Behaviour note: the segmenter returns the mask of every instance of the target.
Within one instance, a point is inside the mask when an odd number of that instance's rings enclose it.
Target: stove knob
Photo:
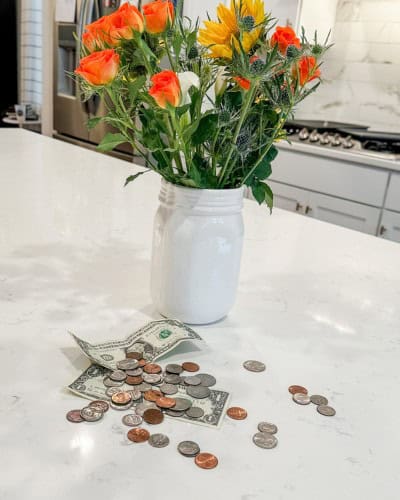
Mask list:
[[[329,133],[327,132],[326,132],[322,134],[320,138],[320,144],[322,145],[326,145],[330,143]]]
[[[344,148],[349,149],[353,147],[354,146],[354,142],[351,136],[349,135],[343,140],[342,144]]]
[[[309,133],[307,128],[304,128],[300,130],[299,135],[299,139],[302,140],[307,140],[309,137]]]
[[[315,128],[311,133],[309,137],[310,142],[318,142],[319,140],[319,135],[317,130]]]
[[[341,145],[341,139],[340,134],[335,134],[331,142],[331,145],[335,147],[337,147]]]

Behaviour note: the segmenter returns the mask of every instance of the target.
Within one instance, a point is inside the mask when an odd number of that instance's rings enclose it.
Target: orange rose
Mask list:
[[[294,30],[289,26],[284,27],[278,26],[275,32],[271,38],[271,46],[273,47],[276,45],[278,45],[279,52],[283,55],[286,55],[287,50],[288,46],[293,45],[298,48],[300,48],[300,41],[296,34]]]
[[[315,57],[311,56],[305,56],[300,59],[297,65],[293,69],[293,77],[295,78],[299,77],[299,81],[301,86],[303,86],[307,83],[321,76],[321,71],[317,66],[317,62]]]
[[[172,22],[174,18],[174,7],[171,1],[157,0],[143,6],[142,8],[145,19],[146,25],[146,31],[152,34],[156,34],[164,32],[167,28]]]
[[[135,31],[141,33],[144,29],[144,23],[143,16],[135,6],[125,3],[115,12],[109,16],[110,30],[110,37],[114,43],[118,43],[122,39],[132,39]]]
[[[166,108],[168,103],[175,108],[179,105],[181,97],[181,90],[179,80],[177,74],[170,70],[165,70],[157,74],[156,74],[151,77],[152,86],[149,91],[149,93],[155,100],[160,107]]]
[[[118,72],[120,59],[118,54],[112,49],[108,49],[96,52],[95,52],[81,59],[79,67],[75,70],[75,74],[77,74],[84,78],[89,84],[97,86],[101,85],[105,85],[109,83],[114,79]]]
[[[248,90],[250,89],[251,83],[248,79],[245,78],[240,76],[237,76],[233,78],[240,87],[247,91]]]
[[[86,47],[90,50],[94,50],[97,48],[105,48],[111,44],[110,31],[111,26],[110,25],[109,16],[103,16],[94,22],[90,24],[85,26],[86,33],[83,34],[82,39]]]
[[[99,41],[95,35],[91,32],[84,32],[82,36],[82,42],[85,47],[91,52],[95,51],[99,46]]]

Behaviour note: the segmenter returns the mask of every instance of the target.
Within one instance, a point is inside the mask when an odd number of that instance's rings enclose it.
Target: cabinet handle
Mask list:
[[[381,235],[382,236],[385,232],[386,234],[387,228],[386,230],[385,226],[382,225],[380,228],[379,235]]]
[[[307,206],[305,210],[305,213],[306,215],[313,210],[312,209],[310,206]]]
[[[298,212],[304,207],[298,202],[296,204],[295,211]]]

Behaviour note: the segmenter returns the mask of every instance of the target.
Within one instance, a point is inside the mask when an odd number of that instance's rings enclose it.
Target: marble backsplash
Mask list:
[[[400,0],[338,0],[336,18],[332,33],[332,41],[335,45],[327,53],[322,69],[324,82],[317,91],[300,105],[296,111],[296,118],[332,120],[366,124],[378,130],[388,130],[400,132]]]

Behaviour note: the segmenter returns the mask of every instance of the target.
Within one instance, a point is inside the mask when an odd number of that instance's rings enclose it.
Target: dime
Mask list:
[[[116,365],[119,370],[129,370],[134,369],[138,367],[138,362],[134,359],[123,359],[125,360],[118,361]]]
[[[244,409],[240,407],[231,407],[226,412],[229,417],[235,420],[244,420],[247,416],[247,411]]]
[[[150,435],[148,442],[150,445],[156,448],[161,448],[166,447],[169,443],[170,442],[169,437],[164,434],[159,433]]]
[[[200,377],[196,376],[186,376],[188,377],[184,377],[184,382],[186,385],[197,386],[195,385],[200,385],[202,381]]]
[[[328,405],[328,400],[326,397],[319,395],[313,395],[309,397],[312,403],[318,406],[321,405]]]
[[[192,405],[192,402],[189,400],[185,398],[174,398],[176,403],[174,407],[174,411],[185,411],[189,409]]]
[[[126,378],[126,374],[124,371],[120,370],[116,370],[109,375],[109,378],[116,381],[124,381]]]
[[[90,422],[94,422],[100,420],[103,416],[103,412],[89,406],[82,408],[80,412],[81,417],[86,421]]]
[[[142,393],[152,389],[152,387],[151,385],[144,382],[143,382],[135,387]]]
[[[131,359],[138,360],[142,358],[142,353],[135,351],[133,352],[127,352],[126,354],[126,358]]]
[[[265,422],[260,422],[258,425],[258,429],[260,432],[264,432],[270,434],[274,434],[276,433],[278,429],[276,425],[271,423]]]
[[[195,458],[195,461],[196,465],[203,469],[211,469],[215,468],[218,464],[218,460],[216,456],[210,453],[206,453],[202,452],[203,453],[199,453]]]
[[[138,368],[131,370],[126,370],[126,372],[125,372],[127,376],[131,376],[134,377],[139,376],[143,374],[143,369],[139,367]]]
[[[125,391],[124,391],[112,395],[111,399],[114,404],[122,405],[126,405],[131,402],[132,398],[131,394]]]
[[[81,415],[81,410],[70,410],[66,415],[67,420],[70,422],[75,423],[79,423],[84,421],[84,419]]]
[[[243,367],[249,371],[254,372],[260,372],[265,371],[266,367],[266,365],[262,362],[254,360],[248,360],[243,363]]]
[[[186,414],[185,413],[184,411],[175,411],[175,409],[168,409],[164,412],[169,416],[174,417],[180,417]]]
[[[131,409],[134,403],[131,400],[129,403],[125,404],[119,404],[113,403],[111,400],[110,405],[110,407],[114,409],[119,411],[123,411]]]
[[[144,382],[151,384],[156,384],[160,382],[161,380],[161,375],[159,374],[153,374],[143,373],[142,377],[143,377]]]
[[[157,405],[155,403],[147,401],[143,401],[143,402],[138,404],[136,407],[135,411],[137,415],[143,416],[144,412],[148,409],[158,409]]]
[[[144,392],[143,396],[147,401],[151,401],[154,402],[158,399],[162,397],[163,395],[160,391],[156,390],[149,390],[145,392]]]
[[[128,439],[136,443],[139,443],[144,442],[148,440],[150,436],[150,434],[146,429],[140,428],[136,428],[128,431],[127,435]]]
[[[125,382],[130,385],[138,385],[142,383],[143,381],[143,380],[142,376],[138,375],[140,376],[127,376]]]
[[[164,383],[159,386],[160,391],[164,393],[164,394],[171,395],[175,394],[178,392],[178,388],[173,384],[166,384]]]
[[[180,453],[185,456],[189,457],[193,457],[197,455],[200,451],[200,447],[199,446],[196,442],[192,441],[183,441],[179,443],[177,448]]]
[[[306,405],[310,404],[310,398],[307,394],[301,393],[295,393],[293,396],[293,400],[298,404],[302,405]]]
[[[125,425],[133,427],[141,424],[143,420],[141,416],[136,414],[127,414],[122,417],[122,423]]]
[[[103,380],[103,384],[107,387],[118,387],[122,386],[124,382],[122,381],[115,381],[109,378],[110,377],[105,377]]]
[[[321,405],[317,406],[317,411],[321,414],[325,416],[334,416],[336,413],[335,409],[329,406],[325,405]]]
[[[153,363],[147,363],[149,364],[145,365],[143,369],[144,371],[145,372],[149,374],[157,374],[161,372],[162,370],[161,366],[157,364]]]
[[[142,393],[136,388],[132,390],[128,390],[125,392],[127,392],[131,395],[131,399],[134,401],[141,399],[142,395]]]
[[[141,358],[138,362],[138,366],[141,367],[145,367],[143,366],[147,365],[148,361],[142,358],[142,360]]]
[[[180,384],[182,383],[182,379],[179,375],[173,374],[169,374],[167,373],[164,377],[164,382],[167,384]]]
[[[200,367],[197,363],[191,362],[183,362],[182,365],[183,370],[190,372],[195,372],[199,371]]]
[[[168,364],[166,367],[166,372],[179,375],[183,370],[182,366],[177,364]]]
[[[88,406],[89,406],[103,412],[104,413],[109,410],[109,405],[106,401],[102,400],[97,400],[90,402]]]
[[[216,380],[214,376],[207,374],[202,373],[200,374],[196,374],[196,377],[199,377],[201,380],[201,386],[208,387],[214,386],[216,384]]]
[[[298,393],[308,394],[308,393],[307,389],[301,386],[297,385],[293,385],[288,388],[289,391],[292,395]]]
[[[275,447],[277,445],[278,441],[276,437],[272,434],[269,434],[265,432],[258,432],[253,436],[253,440],[254,444],[261,448],[267,449],[271,449]]]
[[[191,406],[193,407],[189,408],[186,412],[186,415],[191,418],[201,418],[204,414],[204,410],[201,408]]]
[[[143,416],[144,421],[150,424],[159,424],[163,421],[164,417],[163,413],[160,411],[162,410],[156,409],[151,408],[144,411]]]
[[[174,407],[176,403],[175,399],[166,397],[160,397],[154,402],[156,403],[158,407],[168,409]]]
[[[188,386],[186,390],[186,391],[188,395],[197,399],[202,399],[208,397],[210,394],[210,390],[208,387],[200,386]]]
[[[109,397],[110,397],[114,394],[121,391],[120,387],[110,387],[106,390],[105,394]]]

